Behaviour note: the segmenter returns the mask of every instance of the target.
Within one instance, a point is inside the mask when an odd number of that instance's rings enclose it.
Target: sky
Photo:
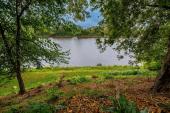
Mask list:
[[[82,26],[80,27],[86,28],[90,27],[95,26],[102,20],[102,18],[101,14],[99,10],[94,10],[96,11],[90,11],[90,18],[88,18],[84,21],[79,21],[75,22],[76,24]]]

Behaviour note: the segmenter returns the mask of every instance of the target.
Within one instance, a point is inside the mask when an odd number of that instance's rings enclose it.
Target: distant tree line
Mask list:
[[[76,23],[70,22],[65,23],[67,24],[61,25],[55,29],[49,34],[51,34],[55,36],[101,36],[101,32],[99,32],[100,28],[100,26],[96,26],[87,28],[84,28],[80,26],[75,24]]]

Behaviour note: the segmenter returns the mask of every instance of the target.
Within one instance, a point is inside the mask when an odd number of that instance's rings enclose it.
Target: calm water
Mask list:
[[[124,59],[118,60],[117,55],[119,54],[110,47],[108,47],[102,54],[100,51],[97,47],[96,43],[96,39],[94,38],[79,39],[77,38],[66,38],[60,39],[62,38],[56,39],[57,38],[52,38],[52,40],[53,40],[57,43],[65,50],[70,50],[70,57],[69,64],[65,65],[61,65],[64,66],[96,66],[97,64],[101,64],[106,66],[109,65],[129,65],[128,63],[130,59],[128,56],[124,56]]]

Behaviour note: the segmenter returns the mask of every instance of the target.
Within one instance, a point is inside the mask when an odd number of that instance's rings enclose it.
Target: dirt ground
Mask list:
[[[165,93],[153,94],[151,91],[151,87],[153,86],[155,78],[141,78],[137,77],[135,78],[130,78],[116,79],[104,80],[106,81],[100,83],[94,82],[84,83],[76,85],[67,85],[67,83],[65,83],[64,87],[61,88],[62,91],[66,93],[72,92],[73,90],[77,92],[76,93],[75,95],[71,97],[66,99],[65,101],[67,108],[63,110],[60,111],[60,113],[104,113],[101,109],[101,105],[109,106],[112,103],[106,98],[113,95],[116,99],[120,94],[125,95],[128,100],[136,102],[137,106],[141,109],[147,108],[149,111],[149,113],[170,113],[170,93]],[[9,103],[13,102],[14,100],[18,100],[20,103],[25,102],[31,97],[35,97],[40,94],[46,89],[54,86],[52,85],[54,84],[49,84],[46,86],[42,86],[35,89],[32,89],[22,96],[16,95],[5,97],[1,97],[0,100],[0,107],[4,108],[9,105]],[[91,92],[93,93],[86,92],[89,91],[94,91],[98,93]],[[99,93],[102,92],[101,94]]]

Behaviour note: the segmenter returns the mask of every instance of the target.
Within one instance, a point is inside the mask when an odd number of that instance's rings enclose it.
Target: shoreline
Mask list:
[[[48,37],[55,38],[71,38],[76,37],[80,39],[82,39],[85,38],[83,39],[90,38],[100,38],[102,36],[90,36],[86,35],[78,36],[59,36],[55,35],[51,35]]]

